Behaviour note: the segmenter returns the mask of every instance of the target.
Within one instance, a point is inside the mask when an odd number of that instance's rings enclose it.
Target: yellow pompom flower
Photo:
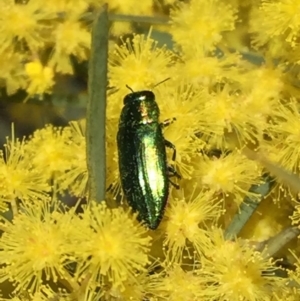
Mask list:
[[[293,47],[298,44],[298,39],[300,31],[300,12],[299,14],[300,5],[299,0],[283,0],[279,1],[267,0],[263,0],[258,10],[255,10],[250,22],[250,31],[256,34],[253,41],[255,45],[260,46],[265,44],[274,38],[279,38],[283,41],[286,41],[289,45]]]
[[[253,142],[255,135],[258,135],[254,130],[254,123],[253,116],[249,115],[245,109],[246,103],[240,100],[242,97],[230,85],[226,84],[223,88],[218,88],[214,91],[207,93],[206,98],[201,99],[199,106],[199,132],[202,133],[202,138],[210,145],[219,148],[226,148],[226,136],[237,136],[238,141],[241,142],[249,141]]]
[[[110,51],[109,60],[109,78],[110,86],[116,87],[119,89],[118,93],[118,109],[122,104],[122,100],[124,96],[130,92],[126,87],[127,84],[135,91],[143,90],[151,88],[156,84],[170,77],[170,71],[169,67],[174,64],[175,54],[163,47],[159,47],[156,41],[150,38],[151,30],[148,36],[140,35],[135,35],[131,42],[128,38],[121,46],[115,45],[114,49]],[[108,103],[109,106],[112,105]]]
[[[51,57],[49,64],[55,68],[55,71],[63,73],[68,73],[73,74],[73,69],[72,64],[70,59],[70,55],[74,55],[79,61],[86,60],[88,52],[87,52],[90,47],[91,43],[91,33],[77,20],[81,17],[78,15],[71,15],[64,21],[58,24],[53,33],[54,51]]]
[[[70,166],[70,161],[74,156],[73,150],[70,146],[71,136],[71,131],[66,129],[63,132],[61,128],[56,128],[52,126],[46,126],[44,129],[36,130],[31,138],[28,142],[26,147],[28,152],[30,152],[32,160],[31,162],[34,168],[40,171],[44,176],[44,177],[49,179],[53,177],[56,177],[68,170]]]
[[[2,267],[0,278],[1,282],[8,280],[15,282],[17,291],[26,290],[32,293],[38,291],[39,287],[43,284],[42,278],[45,274],[45,281],[57,281],[59,277],[64,278],[65,270],[64,265],[68,263],[71,259],[70,252],[67,241],[72,237],[70,234],[70,219],[67,213],[58,208],[62,205],[57,202],[47,202],[37,201],[20,206],[19,214],[15,216],[12,222],[7,221],[5,225],[6,229],[0,239],[0,263]]]
[[[148,254],[151,239],[147,234],[146,228],[136,222],[135,218],[121,208],[112,209],[108,209],[104,203],[97,204],[91,201],[80,216],[81,220],[73,227],[78,231],[73,238],[79,248],[75,253],[78,259],[78,269],[77,274],[82,278],[89,274],[91,280],[100,283],[98,284],[113,285],[124,291],[125,287],[123,282],[129,280],[134,282],[137,272],[146,272],[146,265],[149,263]]]
[[[279,100],[284,89],[284,74],[279,66],[273,67],[269,67],[263,66],[246,72],[238,79],[242,92],[239,96],[240,101],[243,105],[242,111],[247,113],[248,120],[256,131],[262,132],[268,125],[269,117],[274,115],[279,104]]]
[[[225,201],[230,195],[229,202],[233,201],[240,205],[246,195],[250,196],[252,198],[258,198],[260,196],[248,191],[252,184],[259,184],[262,182],[259,178],[261,174],[261,169],[255,162],[248,159],[243,155],[238,152],[233,152],[227,155],[223,155],[219,158],[214,157],[210,158],[203,156],[199,162],[193,162],[198,166],[195,170],[195,177],[199,182],[201,187],[208,190],[216,195],[222,195]]]
[[[286,281],[285,278],[275,277],[274,273],[277,268],[272,260],[263,258],[260,252],[254,250],[248,243],[241,240],[231,241],[225,241],[221,229],[213,229],[210,234],[211,242],[206,245],[206,250],[203,256],[200,257],[201,267],[198,271],[199,277],[204,278],[207,284],[206,289],[207,297],[213,299],[238,301],[242,300],[255,301],[260,301],[271,300],[272,296],[284,291],[286,289],[285,285]]]
[[[0,9],[1,13],[0,18],[0,48],[1,52],[5,49],[15,44],[16,41],[25,42],[30,49],[37,50],[44,46],[44,44],[47,38],[47,33],[50,27],[43,21],[47,21],[50,19],[54,19],[55,15],[51,12],[47,11],[43,9],[43,2],[36,0],[27,1],[26,4],[22,3],[16,3],[16,1],[10,0],[4,0],[0,2]]]
[[[300,127],[300,120],[299,105],[296,99],[292,99],[283,104],[278,104],[275,109],[272,118],[268,124],[266,132],[272,140],[270,143],[262,143],[261,148],[263,151],[267,153],[269,159],[290,171],[297,173],[300,169],[300,151],[299,147]]]
[[[231,5],[219,0],[208,0],[204,1],[192,0],[187,3],[181,3],[178,5],[178,9],[174,9],[171,13],[171,20],[172,28],[171,32],[175,42],[182,47],[184,53],[193,53],[195,44],[198,47],[202,47],[207,51],[214,50],[216,45],[222,40],[222,32],[234,30],[236,18],[236,10]]]
[[[217,83],[226,81],[228,78],[232,80],[236,81],[240,79],[240,70],[242,66],[242,61],[240,55],[236,53],[228,53],[221,57],[214,56],[212,55],[208,55],[203,48],[199,46],[195,46],[193,52],[187,54],[183,53],[181,57],[183,63],[179,65],[177,71],[180,76],[185,78],[189,80],[189,82],[197,86],[209,87],[213,86]],[[235,64],[235,68],[231,67]]]
[[[202,253],[202,248],[208,238],[206,228],[206,224],[215,222],[221,214],[221,210],[216,201],[209,192],[198,191],[195,186],[191,194],[187,199],[182,191],[169,202],[167,206],[164,219],[161,228],[164,233],[165,238],[164,240],[164,244],[167,248],[167,253],[170,257],[170,261],[180,262],[182,259],[184,249],[191,257],[195,249],[198,253]]]
[[[0,53],[0,68],[1,72],[0,77],[0,83],[1,87],[5,87],[6,91],[8,95],[15,93],[19,88],[25,88],[27,83],[26,79],[26,75],[24,71],[24,63],[25,55],[22,53],[18,53],[13,50],[13,47],[11,47]]]
[[[153,283],[153,296],[159,296],[159,300],[178,301],[197,300],[205,300],[206,294],[205,280],[201,278],[193,271],[185,271],[179,265],[175,264],[168,267],[161,273],[157,275],[150,276]]]
[[[15,140],[13,136],[12,140],[8,140],[5,146],[5,152],[0,152],[0,208],[2,212],[6,207],[5,203],[14,201],[17,199],[24,201],[39,199],[44,201],[48,198],[47,193],[50,189],[45,176],[39,170],[35,169],[32,163],[31,156],[27,149],[27,144],[23,141]]]
[[[40,61],[34,61],[25,64],[25,68],[26,74],[28,77],[29,82],[27,87],[26,90],[29,95],[33,95],[37,94],[40,95],[46,93],[51,93],[50,89],[53,87],[54,83],[54,73],[52,68],[47,66],[43,66]]]
[[[174,163],[178,168],[182,177],[188,179],[190,178],[194,170],[194,166],[190,162],[196,157],[199,149],[203,147],[204,142],[196,136],[199,131],[199,104],[206,96],[206,91],[191,84],[187,80],[181,79],[172,79],[155,88],[156,100],[160,109],[160,123],[175,118],[176,120],[163,129],[164,136],[167,140],[172,142],[176,147],[176,160]],[[168,154],[169,162],[171,162],[172,154],[172,150],[167,150]]]

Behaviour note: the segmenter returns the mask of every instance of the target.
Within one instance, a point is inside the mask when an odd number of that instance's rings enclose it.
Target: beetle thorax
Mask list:
[[[139,116],[136,116],[140,124],[145,124],[149,123],[158,122],[159,114],[159,110],[157,105],[156,102],[152,101],[144,101],[139,104],[139,111],[138,109]]]
[[[129,94],[125,96],[124,101],[124,106],[121,115],[120,126],[133,127],[140,125],[154,123],[159,123],[159,110],[158,106],[156,102],[154,93],[150,91],[144,90],[145,91],[134,92]]]
[[[159,109],[155,101],[151,101],[147,100],[149,101],[139,101],[128,103],[124,106],[121,116],[120,125],[123,126],[130,126],[134,127],[139,125],[153,123],[158,123],[159,121]]]

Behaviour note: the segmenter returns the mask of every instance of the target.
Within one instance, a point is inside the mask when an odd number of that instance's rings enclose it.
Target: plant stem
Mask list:
[[[300,235],[300,229],[297,227],[288,227],[273,237],[267,240],[264,245],[263,247],[262,254],[265,258],[269,258],[276,254],[279,250],[293,239]]]
[[[250,196],[246,196],[243,202],[240,206],[238,211],[225,231],[224,235],[225,239],[232,239],[237,236],[247,222],[255,211],[261,202],[271,190],[274,183],[274,179],[267,174],[262,175],[263,183],[260,185],[252,185],[249,191],[256,194],[260,194],[260,200],[253,200]]]
[[[109,19],[110,21],[125,22],[130,22],[145,23],[154,24],[169,25],[169,23],[170,19],[168,17],[156,16],[150,16],[134,15],[114,14],[109,14]]]
[[[89,63],[89,71],[88,90],[89,96],[88,100],[87,113],[86,117],[87,121],[86,135],[87,141],[87,161],[89,176],[89,198],[99,202],[105,200],[106,184],[106,135],[105,131],[106,121],[106,99],[107,77],[108,38],[109,23],[108,18],[107,6],[105,3],[95,20],[92,31],[92,38],[91,53]]]
[[[132,22],[141,23],[145,23],[161,25],[170,25],[170,18],[165,16],[135,15],[125,14],[121,14],[109,13],[108,17],[109,21],[118,22],[126,22],[130,23]],[[95,13],[93,12],[88,12],[83,15],[82,19],[85,21],[93,21],[95,18]],[[59,14],[59,18],[61,19],[65,18],[65,14],[63,12]]]

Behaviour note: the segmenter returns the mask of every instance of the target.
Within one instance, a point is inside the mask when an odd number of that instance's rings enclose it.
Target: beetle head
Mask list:
[[[124,104],[125,105],[129,103],[137,102],[150,101],[155,101],[155,96],[153,92],[151,91],[145,90],[143,91],[133,92],[125,96],[124,101],[123,100]]]

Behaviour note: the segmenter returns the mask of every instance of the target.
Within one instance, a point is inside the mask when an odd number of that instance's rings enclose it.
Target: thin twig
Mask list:
[[[168,17],[158,16],[150,16],[134,15],[114,14],[109,14],[109,21],[128,22],[145,23],[154,24],[169,25],[170,20]]]
[[[145,23],[161,25],[170,25],[170,18],[166,16],[154,16],[138,15],[122,14],[118,14],[112,13],[110,12],[108,16],[109,21],[116,22],[127,22],[132,23],[130,22],[141,23]],[[94,19],[95,21],[95,12],[88,12],[82,15],[82,20],[89,22],[93,22]],[[66,18],[66,14],[62,11],[59,15],[59,18],[62,19]]]
[[[260,185],[252,185],[249,191],[256,194],[260,194],[260,200],[254,200],[250,196],[246,196],[243,202],[240,206],[238,211],[225,231],[224,234],[225,239],[232,239],[237,236],[247,222],[255,211],[259,205],[261,201],[271,190],[271,189],[274,184],[274,180],[267,174],[262,176],[264,183]]]
[[[107,5],[104,4],[93,26],[91,52],[89,63],[89,73],[88,88],[89,96],[87,110],[87,127],[86,131],[87,145],[87,162],[89,174],[89,192],[90,198],[99,202],[105,199],[106,183],[106,135],[105,131],[106,119],[106,99],[107,77],[108,38],[109,24],[108,18]]]
[[[266,241],[264,245],[262,246],[263,250],[262,249],[262,254],[265,258],[269,258],[276,254],[279,250],[293,239],[299,235],[300,235],[300,229],[297,227],[290,227],[285,229],[275,236]]]

